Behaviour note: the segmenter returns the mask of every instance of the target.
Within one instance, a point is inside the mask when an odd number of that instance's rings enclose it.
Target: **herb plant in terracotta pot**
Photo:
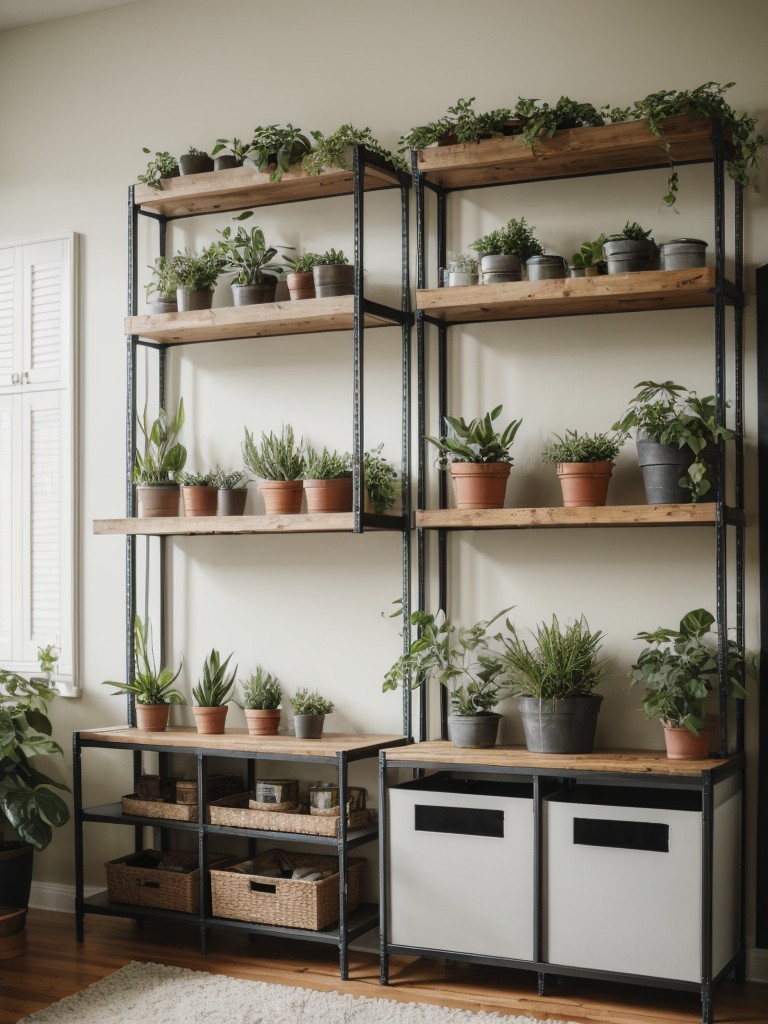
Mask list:
[[[134,675],[128,682],[105,681],[105,685],[116,687],[117,691],[114,695],[126,694],[134,698],[137,727],[149,732],[166,731],[171,705],[186,705],[186,698],[174,685],[181,671],[183,659],[175,673],[168,667],[157,668],[153,651],[150,620],[145,625],[137,613],[134,620]]]
[[[232,653],[221,663],[219,652],[213,648],[204,662],[202,677],[192,689],[192,695],[196,703],[192,708],[198,733],[205,734],[221,734],[225,732],[225,723],[228,711],[227,703],[233,699],[232,692],[234,688],[237,666],[227,675],[227,669]]]
[[[179,476],[184,513],[188,517],[215,516],[217,509],[218,491],[215,481],[215,474],[211,472],[194,473],[182,472]]]
[[[285,263],[292,271],[286,275],[286,283],[289,290],[290,297],[292,301],[316,297],[313,269],[321,257],[317,253],[306,252],[296,257],[285,256]]]
[[[337,513],[350,512],[352,508],[352,466],[350,453],[331,451],[324,447],[322,451],[318,451],[310,445],[306,447],[306,468],[303,482],[308,514]]]
[[[143,450],[136,448],[134,457],[133,482],[137,485],[138,511],[140,517],[178,516],[179,496],[178,474],[183,470],[187,455],[186,448],[177,440],[184,422],[184,399],[180,399],[176,413],[170,416],[165,408],[161,407],[155,420],[150,423],[146,407],[137,425],[143,438]]]
[[[457,509],[503,508],[507,483],[513,461],[510,450],[522,420],[514,420],[499,432],[494,425],[503,408],[499,406],[468,422],[463,419],[446,416],[447,434],[441,437],[425,436],[426,440],[438,449],[438,467],[450,470],[456,489]]]
[[[556,440],[549,445],[542,454],[542,462],[555,464],[563,495],[563,506],[568,507],[593,507],[606,505],[608,487],[616,457],[624,439],[623,435],[617,434],[610,436],[604,433],[580,434],[575,430],[566,430],[564,437],[555,434]]]
[[[319,694],[318,690],[310,691],[306,688],[300,688],[291,700],[294,713],[294,731],[297,738],[308,739],[320,739],[324,728],[325,717],[335,711],[335,706],[333,702]]]
[[[277,735],[279,729],[281,714],[282,687],[277,677],[265,672],[260,665],[245,680],[240,682],[241,694],[241,702],[250,735]]]
[[[246,427],[242,449],[245,468],[264,481],[260,487],[267,515],[297,514],[301,513],[304,489],[303,480],[306,470],[306,458],[303,438],[296,439],[291,424],[284,424],[279,436],[273,433],[262,433],[258,443]]]

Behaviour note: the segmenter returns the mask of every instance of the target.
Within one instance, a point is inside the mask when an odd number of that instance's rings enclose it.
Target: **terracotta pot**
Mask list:
[[[170,710],[170,705],[166,704],[146,705],[136,703],[135,708],[137,728],[149,732],[162,732],[166,731],[168,723]]]
[[[180,489],[177,484],[158,484],[156,485],[141,485],[137,486],[138,510],[139,517],[174,517],[178,515],[179,509],[179,493]]]
[[[177,290],[177,302],[179,312],[195,311],[211,309],[213,301],[213,289],[208,288],[197,290],[191,290],[180,286]]]
[[[588,463],[556,463],[556,469],[561,485],[563,496],[563,506],[568,507],[594,507],[606,505],[608,487],[614,463],[610,461]]]
[[[302,503],[304,490],[302,481],[290,481],[279,480],[275,481],[264,481],[258,486],[264,499],[266,515],[300,514],[302,510]]]
[[[298,300],[316,297],[313,271],[309,271],[296,274],[287,274],[286,281],[291,300]]]
[[[279,729],[281,718],[281,709],[244,709],[245,716],[249,735],[277,735]]]
[[[307,480],[303,482],[304,490],[306,495],[307,511],[314,514],[351,512],[352,508],[352,477],[344,477],[335,479]]]
[[[334,264],[317,266],[313,268],[313,274],[316,297],[320,298],[354,294],[354,281],[355,269],[353,264],[340,265]]]
[[[218,490],[215,486],[203,485],[182,485],[181,489],[184,511],[184,515],[188,517],[213,516],[217,514],[217,502]]]
[[[709,753],[709,729],[702,729],[698,736],[683,728],[663,725],[667,755],[668,759],[681,759],[702,760],[707,758]]]
[[[193,714],[195,718],[196,727],[199,734],[221,734],[225,733],[225,722],[229,708],[226,704],[221,706],[209,707],[192,706]]]
[[[457,509],[503,508],[504,504],[507,484],[511,468],[510,463],[483,463],[453,462],[449,467],[455,485]]]
[[[216,514],[220,516],[244,515],[247,498],[247,487],[231,488],[233,489],[221,488],[217,490],[217,497]]]

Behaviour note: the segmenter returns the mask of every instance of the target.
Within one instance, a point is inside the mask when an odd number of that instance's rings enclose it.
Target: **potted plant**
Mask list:
[[[245,714],[249,735],[277,735],[279,729],[281,714],[282,687],[277,677],[264,671],[260,665],[250,674],[247,679],[241,682],[242,707]]]
[[[171,259],[171,267],[178,281],[177,298],[179,311],[185,311],[210,309],[213,301],[213,293],[217,281],[223,270],[224,262],[219,243],[214,242],[197,254],[188,247],[176,253]]]
[[[658,249],[649,229],[645,230],[636,222],[627,222],[621,232],[609,235],[603,246],[603,257],[607,266],[607,273],[611,274],[655,270],[658,269]]]
[[[397,482],[397,472],[382,454],[383,443],[363,453],[363,468],[365,493],[364,498],[366,511],[382,514],[386,513],[395,503],[400,492]]]
[[[696,392],[672,381],[658,382],[646,380],[635,385],[636,394],[623,415],[612,427],[625,435],[631,430],[635,431],[638,459],[643,477],[647,503],[652,504],[696,502],[713,488],[714,470],[712,461],[716,454],[716,445],[721,441],[734,439],[733,431],[717,423],[717,408],[714,395],[699,397]]]
[[[508,108],[500,108],[486,112],[478,113],[473,108],[475,97],[458,99],[455,105],[448,107],[447,113],[437,120],[414,128],[399,139],[399,151],[424,149],[434,145],[450,145],[462,143],[476,143],[489,138],[513,133],[518,125],[512,117],[512,111]]]
[[[214,171],[222,170],[242,166],[249,145],[235,137],[231,140],[221,138],[217,140],[211,151],[214,163]]]
[[[299,163],[305,155],[311,151],[312,145],[308,137],[289,123],[284,128],[278,125],[260,126],[255,129],[249,146],[244,158],[245,163],[255,167],[258,171],[263,172],[271,168],[270,181],[275,182],[280,181],[284,172],[288,171],[291,166]]]
[[[286,256],[285,262],[292,272],[285,276],[291,300],[298,300],[316,297],[313,270],[320,258],[319,254],[308,252],[294,257]]]
[[[144,174],[137,177],[139,182],[159,191],[163,189],[163,181],[180,174],[179,164],[171,154],[165,151],[159,151],[154,154],[154,159],[150,160]],[[143,146],[143,152],[149,154],[151,150]]]
[[[638,633],[635,639],[643,640],[647,644],[628,674],[632,685],[643,684],[647,690],[642,704],[646,717],[660,720],[664,728],[667,756],[671,758],[704,758],[708,756],[709,739],[704,708],[708,694],[717,688],[719,682],[717,642],[712,626],[715,622],[714,615],[700,608],[687,613],[680,622],[678,629],[661,627],[654,631]],[[727,638],[725,646],[725,678],[728,695],[744,699],[746,675],[755,675],[754,663],[745,657],[734,640]]]
[[[502,680],[501,647],[504,638],[501,632],[489,633],[490,627],[510,609],[505,609],[488,620],[481,620],[469,627],[461,628],[449,621],[442,610],[435,615],[418,609],[410,615],[409,624],[418,630],[417,637],[386,673],[382,689],[386,691],[403,687],[414,690],[431,677],[446,687],[450,695],[451,713],[448,719],[449,736],[453,744],[460,747],[490,747],[495,746],[501,715],[493,710],[509,691]]]
[[[138,510],[140,517],[176,516],[178,512],[179,494],[178,474],[183,470],[187,455],[186,449],[178,440],[184,420],[184,399],[180,399],[176,413],[169,417],[167,410],[162,407],[158,410],[158,416],[153,422],[149,423],[146,405],[138,424],[139,430],[144,440],[142,452],[137,446],[134,457],[133,481],[137,486]]]
[[[309,175],[317,175],[327,170],[338,168],[349,170],[353,167],[353,155],[355,147],[362,146],[369,152],[385,159],[397,170],[407,171],[408,167],[402,158],[383,147],[373,135],[369,127],[358,129],[346,122],[334,132],[327,136],[320,131],[311,131],[312,141],[312,150],[302,158],[302,167]]]
[[[439,449],[437,463],[440,468],[449,470],[455,483],[457,509],[503,508],[507,483],[513,461],[510,450],[522,420],[513,420],[502,430],[497,430],[493,424],[503,410],[501,405],[467,423],[463,418],[445,417],[449,432],[443,437],[426,436],[425,440]]]
[[[563,96],[553,105],[538,99],[519,98],[512,115],[521,121],[521,141],[535,152],[539,140],[552,138],[557,131],[574,128],[598,126],[605,124],[605,115],[591,104],[573,100],[567,96]]]
[[[446,255],[446,266],[442,274],[441,285],[447,287],[461,287],[477,285],[480,281],[477,258],[470,255],[449,251]]]
[[[510,636],[505,639],[501,662],[512,692],[519,697],[521,714],[528,750],[539,753],[590,753],[593,747],[596,725],[602,697],[592,692],[604,676],[604,668],[598,656],[603,636],[601,631],[592,632],[583,616],[571,624],[562,627],[554,614],[551,623],[541,622],[532,633],[536,645],[530,648],[514,627],[510,625]]]
[[[519,221],[513,218],[500,229],[496,229],[474,241],[470,246],[480,257],[483,284],[490,284],[521,280],[523,263],[531,256],[543,254],[544,250],[523,216]]]
[[[212,483],[217,488],[217,495],[216,514],[221,516],[244,515],[247,498],[247,486],[250,478],[246,473],[240,470],[228,471],[217,468],[213,475]]]
[[[191,145],[186,153],[181,156],[179,160],[180,172],[182,176],[186,175],[209,172],[214,169],[214,162],[207,152],[201,151]]]
[[[571,277],[597,276],[606,271],[606,265],[603,255],[603,247],[607,239],[603,232],[596,239],[583,241],[578,252],[574,253],[571,259],[570,271]]]
[[[315,254],[312,269],[315,292],[317,298],[333,297],[342,295],[353,294],[355,285],[355,267],[349,261],[342,250],[336,250],[332,248],[321,254]]]
[[[291,701],[294,713],[294,730],[297,738],[308,739],[319,739],[322,735],[324,727],[325,716],[332,713],[335,709],[334,703],[320,695],[318,691],[310,691],[306,688],[299,688]]]
[[[178,476],[181,487],[181,494],[183,505],[184,515],[190,517],[211,516],[216,515],[218,495],[218,490],[215,480],[215,473],[210,471],[198,473],[191,473],[182,471]]]
[[[177,296],[178,281],[169,259],[165,256],[158,256],[148,268],[151,272],[152,278],[145,286],[145,291],[150,313],[155,314],[173,312],[178,311]]]
[[[233,235],[230,225],[220,231],[221,237],[222,272],[233,272],[235,276],[231,284],[234,304],[238,306],[274,301],[279,273],[283,273],[283,265],[273,262],[281,246],[267,246],[263,230],[257,226],[247,229],[241,224]],[[246,211],[233,219],[243,220],[251,216],[254,211]]]
[[[253,435],[245,427],[245,436],[242,447],[243,458],[246,468],[263,481],[259,488],[265,503],[266,515],[297,514],[301,512],[303,493],[303,480],[306,470],[306,459],[303,438],[296,441],[293,428],[290,424],[284,424],[279,436],[271,432],[267,434],[262,431],[260,444],[256,442]]]
[[[324,448],[320,452],[308,444],[306,448],[306,465],[303,483],[306,499],[308,513],[340,513],[352,511],[352,464],[350,454]]]
[[[624,434],[615,434],[610,436],[605,433],[580,434],[575,430],[566,430],[564,437],[555,434],[555,440],[547,446],[542,455],[542,462],[556,465],[556,471],[562,487],[564,507],[593,507],[606,505],[608,487],[615,459],[624,441]]]
[[[150,732],[166,731],[171,705],[186,705],[186,698],[174,685],[181,671],[183,659],[175,673],[168,666],[157,669],[152,646],[151,625],[148,619],[145,625],[137,613],[134,620],[134,673],[129,682],[105,681],[105,685],[116,687],[118,691],[114,695],[126,694],[134,698],[137,728]]]
[[[68,787],[41,771],[39,765],[39,756],[63,754],[62,748],[51,736],[52,728],[48,709],[57,692],[52,677],[57,658],[53,645],[37,649],[41,675],[28,678],[6,669],[0,669],[0,906],[19,908],[18,919],[9,924],[24,942],[23,927],[31,887],[34,850],[43,850],[51,841],[54,828],[67,824],[70,809],[55,790],[68,791]],[[5,831],[9,825],[13,833]]]
[[[196,703],[192,708],[198,734],[221,734],[225,732],[225,722],[228,711],[227,703],[232,699],[232,692],[234,688],[237,666],[227,675],[227,669],[232,653],[221,663],[219,652],[213,648],[204,662],[202,677],[192,689],[192,696]]]

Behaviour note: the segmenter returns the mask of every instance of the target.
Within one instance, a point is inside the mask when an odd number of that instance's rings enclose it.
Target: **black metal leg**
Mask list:
[[[543,972],[537,972],[537,992],[540,997],[544,996],[546,992],[546,983],[547,975]]]

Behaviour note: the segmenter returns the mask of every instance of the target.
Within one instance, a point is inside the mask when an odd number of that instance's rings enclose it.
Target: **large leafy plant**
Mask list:
[[[355,128],[351,123],[345,123],[327,137],[320,131],[312,131],[313,145],[311,152],[303,157],[302,166],[309,175],[317,175],[328,169],[339,168],[350,169],[349,150],[357,146],[362,146],[370,152],[382,157],[388,161],[397,169],[407,170],[407,165],[403,159],[385,148],[381,144],[373,135],[370,128]]]
[[[166,151],[159,151],[154,153],[154,159],[150,160],[144,173],[138,176],[139,183],[145,184],[158,191],[163,189],[163,181],[179,174],[179,166],[176,158]],[[147,154],[152,153],[149,148],[143,146],[143,152]]]
[[[267,246],[263,230],[258,225],[247,229],[241,223],[234,234],[230,225],[221,230],[222,239],[220,249],[223,273],[232,272],[236,274],[233,283],[240,285],[252,285],[261,284],[268,273],[279,275],[284,272],[284,265],[273,262],[279,250],[285,246]],[[243,220],[251,216],[254,211],[246,211],[233,219]]]
[[[707,696],[718,684],[719,679],[717,643],[712,628],[716,618],[707,610],[700,608],[687,613],[680,622],[678,629],[661,627],[652,632],[639,632],[636,637],[647,644],[628,674],[632,685],[641,684],[647,689],[642,708],[649,718],[659,719],[666,725],[686,729],[698,736],[705,723],[704,704]],[[746,674],[754,675],[754,664],[743,655],[735,640],[727,638],[725,645],[725,680],[728,694],[740,698],[747,696],[744,685]]]
[[[225,262],[220,243],[214,242],[198,253],[187,247],[173,255],[170,262],[172,270],[176,277],[179,286],[192,291],[213,290],[219,277],[223,271]]]
[[[303,157],[311,151],[312,145],[308,137],[299,129],[289,123],[282,127],[278,124],[256,127],[248,151],[244,154],[245,163],[254,166],[261,172],[273,167],[269,179],[274,182],[281,180],[283,174],[292,165],[299,163]]]
[[[456,143],[476,143],[485,138],[503,134],[511,116],[511,110],[507,108],[500,108],[484,112],[476,112],[473,107],[475,96],[468,99],[459,98],[453,106],[448,107],[446,114],[437,120],[412,129],[399,139],[399,152],[422,149],[444,140],[456,141]]]
[[[500,405],[492,410],[467,422],[463,418],[445,417],[446,423],[450,430],[445,436],[435,437],[427,435],[425,439],[439,450],[438,463],[444,469],[452,462],[495,463],[513,463],[510,450],[522,420],[514,420],[499,432],[493,425],[503,409]]]
[[[163,406],[159,409],[157,418],[150,423],[146,406],[138,422],[139,430],[144,440],[142,452],[137,446],[135,451],[133,473],[133,482],[145,485],[172,483],[183,469],[186,462],[187,453],[186,448],[177,440],[184,422],[184,410],[183,399],[180,399],[176,412],[171,417]]]
[[[2,816],[22,840],[37,850],[42,850],[52,841],[52,828],[64,825],[69,819],[69,808],[54,789],[68,791],[68,787],[42,772],[31,759],[39,755],[62,754],[62,748],[52,737],[52,727],[47,708],[57,694],[51,678],[57,658],[53,645],[38,649],[41,676],[27,678],[10,670],[0,669],[0,810]],[[5,834],[0,826],[0,847]]]

